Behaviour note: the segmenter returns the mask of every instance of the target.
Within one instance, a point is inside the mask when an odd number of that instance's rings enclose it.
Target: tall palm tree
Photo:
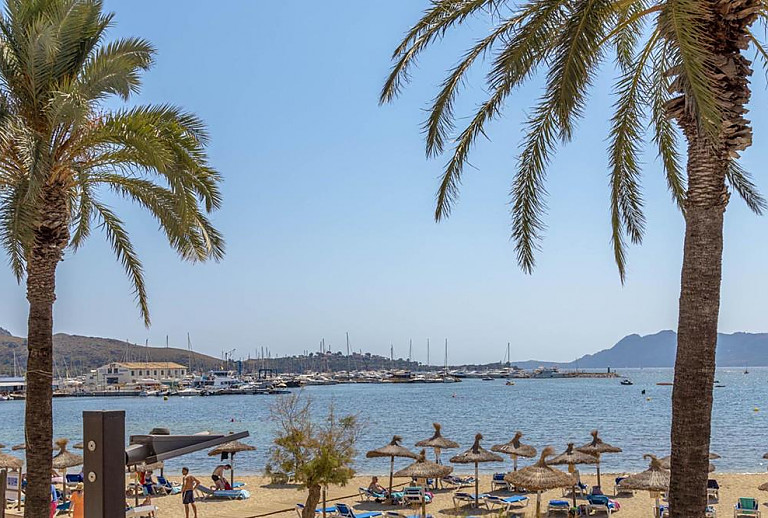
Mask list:
[[[749,28],[757,21],[766,22],[768,7],[765,0],[527,0],[433,0],[421,19],[411,28],[393,53],[394,67],[381,92],[381,103],[392,101],[408,81],[410,69],[421,52],[440,41],[447,32],[474,16],[482,16],[492,24],[490,32],[477,41],[448,73],[430,107],[424,126],[427,156],[450,154],[437,194],[436,220],[447,218],[458,195],[461,176],[472,147],[489,121],[499,116],[509,96],[531,77],[544,77],[543,92],[531,111],[511,190],[512,234],[519,264],[526,273],[533,269],[537,246],[544,228],[546,168],[558,144],[570,141],[576,121],[583,115],[589,89],[613,59],[619,74],[614,86],[616,97],[609,138],[610,194],[613,251],[622,282],[625,275],[625,249],[627,242],[640,243],[644,232],[643,200],[639,184],[641,169],[639,159],[647,125],[656,144],[671,195],[683,214],[686,224],[673,398],[672,443],[671,516],[688,518],[704,516],[720,287],[724,211],[729,200],[729,188],[737,192],[757,214],[766,207],[749,176],[737,163],[738,155],[751,144],[751,128],[744,116],[749,98],[750,62],[744,55],[751,47],[764,64],[768,55]],[[481,62],[488,66],[485,82],[489,95],[461,130],[455,133],[454,103],[470,67]],[[687,143],[687,164],[682,166],[680,132]]]
[[[107,195],[125,198],[151,212],[171,245],[184,260],[197,261],[222,258],[224,241],[205,215],[220,206],[219,175],[208,163],[206,126],[195,116],[169,105],[141,106],[109,111],[104,102],[115,96],[126,100],[139,89],[141,72],[152,66],[154,50],[149,42],[134,37],[105,42],[114,15],[103,12],[101,0],[7,0],[5,13],[0,17],[0,240],[18,281],[26,280],[29,307],[27,385],[25,424],[28,483],[25,516],[38,518],[49,514],[52,429],[52,313],[55,296],[56,268],[67,250],[77,251],[96,225],[104,234],[132,282],[141,315],[149,325],[147,297],[142,267],[122,220],[107,203]]]

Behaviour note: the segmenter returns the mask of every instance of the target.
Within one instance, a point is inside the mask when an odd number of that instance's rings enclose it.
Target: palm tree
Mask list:
[[[492,29],[468,49],[442,83],[424,122],[427,156],[450,154],[437,194],[436,220],[446,219],[457,199],[462,174],[472,147],[489,121],[499,116],[513,91],[532,77],[544,77],[543,92],[530,113],[511,190],[512,233],[518,261],[524,272],[531,272],[544,227],[546,169],[558,143],[571,140],[575,122],[582,116],[590,87],[599,77],[602,65],[613,59],[619,74],[614,86],[616,97],[609,138],[610,196],[613,253],[624,283],[626,242],[641,243],[644,231],[643,199],[639,185],[641,170],[639,158],[648,125],[673,198],[684,216],[686,227],[679,312],[678,339],[673,398],[672,443],[671,516],[688,518],[704,516],[720,287],[724,211],[729,200],[729,186],[758,214],[766,207],[747,173],[736,163],[740,153],[751,144],[751,128],[744,116],[749,98],[750,62],[744,55],[751,46],[764,64],[768,55],[750,30],[752,23],[768,20],[768,4],[762,0],[530,0],[524,3],[507,0],[433,0],[421,19],[411,28],[393,53],[394,67],[381,92],[381,103],[393,101],[409,78],[410,69],[423,50],[438,43],[449,30],[478,15],[490,21]],[[489,66],[484,80],[489,95],[457,134],[454,104],[470,67],[483,61]],[[687,165],[682,167],[680,132],[687,143]]]
[[[26,280],[29,305],[27,387],[25,423],[28,482],[25,517],[49,515],[52,429],[52,312],[55,295],[56,268],[67,249],[74,251],[83,244],[95,224],[104,234],[131,280],[142,317],[149,326],[149,315],[142,267],[123,222],[107,203],[106,195],[125,198],[151,212],[171,245],[185,261],[199,261],[222,258],[224,241],[205,215],[220,206],[219,174],[208,164],[206,127],[197,117],[170,105],[139,106],[111,111],[105,108],[105,101],[116,96],[126,101],[139,89],[141,72],[152,66],[154,50],[149,42],[137,38],[103,41],[114,15],[103,12],[101,0],[7,0],[5,13],[0,18],[0,240],[18,281]]]

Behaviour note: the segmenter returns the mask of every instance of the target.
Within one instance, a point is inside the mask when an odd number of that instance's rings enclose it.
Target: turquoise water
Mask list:
[[[525,433],[525,441],[539,449],[551,443],[560,452],[569,440],[579,445],[589,441],[589,431],[597,427],[605,441],[623,448],[623,453],[605,456],[602,463],[606,471],[642,470],[648,465],[642,458],[643,453],[669,454],[670,386],[656,386],[657,381],[672,381],[672,369],[621,370],[621,374],[634,380],[634,386],[619,386],[619,379],[584,379],[516,380],[516,386],[505,386],[503,379],[492,381],[469,380],[454,384],[400,385],[390,384],[308,387],[303,391],[315,400],[320,409],[333,401],[340,412],[358,412],[367,424],[367,431],[358,449],[361,453],[355,467],[361,473],[388,472],[388,460],[364,459],[364,452],[386,444],[395,433],[403,436],[405,446],[411,447],[416,442],[432,435],[432,421],[442,422],[444,435],[460,443],[464,449],[470,447],[475,433],[483,433],[486,447],[509,440],[517,429]],[[81,422],[83,410],[125,409],[127,434],[148,433],[153,426],[166,426],[173,433],[250,431],[248,442],[258,447],[256,451],[239,454],[235,469],[241,473],[260,473],[265,465],[271,438],[269,407],[276,396],[221,396],[184,398],[69,398],[54,400],[55,437],[67,437],[76,442],[82,439]],[[714,462],[719,472],[764,472],[768,461],[761,459],[768,447],[768,368],[753,368],[748,376],[740,369],[718,369],[717,378],[725,387],[715,389],[712,449],[724,457]],[[23,402],[1,402],[0,407],[0,442],[10,445],[23,441]],[[215,460],[200,452],[167,462],[168,470],[176,473],[185,464],[197,473],[208,473],[215,465]],[[505,465],[493,463],[480,466],[483,471],[496,471],[509,466],[509,460]],[[472,467],[458,465],[456,472],[469,472]],[[408,460],[395,461],[405,466]]]

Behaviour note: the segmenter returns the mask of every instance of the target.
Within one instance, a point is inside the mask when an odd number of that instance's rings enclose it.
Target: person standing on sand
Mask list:
[[[189,474],[189,469],[183,466],[182,471],[183,478],[182,481],[182,501],[184,505],[185,513],[185,517],[189,518],[189,507],[191,504],[194,514],[194,518],[197,518],[197,510],[194,498],[194,491],[200,484],[199,480],[193,476]]]

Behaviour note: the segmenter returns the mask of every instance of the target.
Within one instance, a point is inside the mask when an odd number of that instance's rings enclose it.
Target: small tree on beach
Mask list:
[[[106,31],[112,24],[113,14],[103,12],[102,0],[8,0],[0,17],[0,243],[19,282],[25,281],[29,305],[25,421],[27,479],[25,517],[38,518],[49,515],[52,438],[53,318],[57,266],[67,252],[80,248],[95,228],[102,231],[131,281],[142,317],[149,326],[148,300],[142,265],[122,220],[109,205],[109,199],[124,198],[151,213],[174,250],[186,261],[200,261],[223,257],[223,240],[206,215],[220,206],[219,175],[209,164],[206,149],[208,137],[204,123],[195,116],[171,105],[150,105],[111,110],[105,106],[117,99],[126,101],[141,88],[141,73],[151,67],[155,50],[148,41],[133,37],[106,42]]]
[[[302,514],[302,518],[314,518],[315,510],[322,499],[322,508],[326,508],[326,489],[329,484],[345,486],[355,473],[351,466],[356,454],[355,445],[363,430],[359,417],[354,414],[339,416],[335,410],[334,405],[330,405],[324,418],[318,421],[312,419],[312,399],[300,393],[279,398],[271,408],[271,419],[277,426],[267,472],[275,466],[284,473],[293,474],[293,478],[309,491]]]

